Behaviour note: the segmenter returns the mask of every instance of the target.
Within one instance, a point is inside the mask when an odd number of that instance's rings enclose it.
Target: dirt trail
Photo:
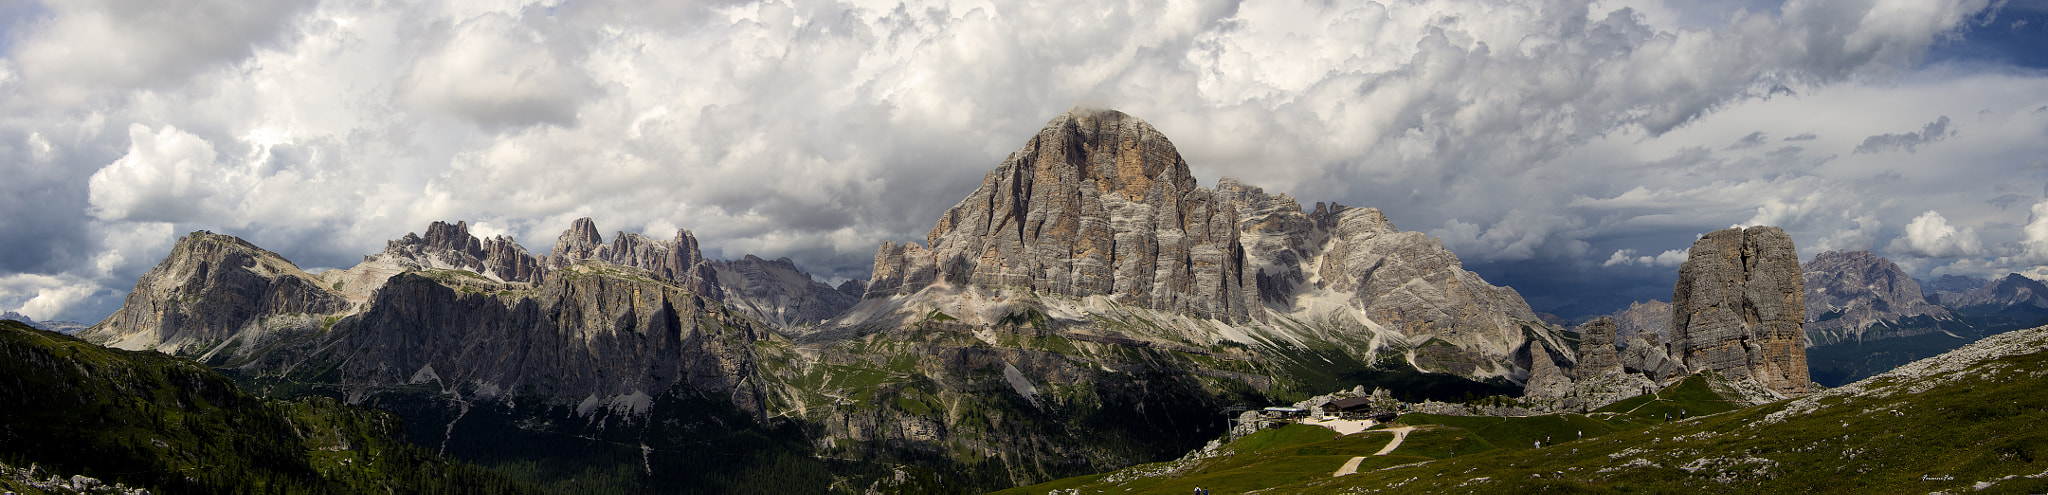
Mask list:
[[[1408,434],[1416,428],[1409,426],[1384,430],[1394,434],[1394,438],[1384,447],[1372,456],[1377,456],[1389,454],[1401,446]],[[1347,461],[1333,476],[1339,477],[1356,473],[1359,465],[1368,456],[1357,456]]]

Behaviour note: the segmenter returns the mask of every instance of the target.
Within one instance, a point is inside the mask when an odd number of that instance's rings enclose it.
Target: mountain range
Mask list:
[[[37,321],[25,315],[10,311],[0,313],[0,320],[11,320],[23,323],[33,328],[67,334],[74,334],[86,329],[88,325],[72,321],[61,320],[53,321]]]
[[[475,237],[464,222],[437,222],[393,240],[352,267],[313,273],[238,237],[203,231],[187,234],[130,292],[122,308],[78,337],[120,349],[161,351],[215,368],[254,395],[284,400],[319,398],[391,412],[406,423],[402,437],[439,454],[478,464],[544,491],[667,491],[682,485],[732,491],[765,476],[792,490],[815,492],[957,492],[999,489],[1175,458],[1227,432],[1226,412],[1304,401],[1339,390],[1385,388],[1389,399],[1411,404],[1466,402],[1520,414],[1594,410],[1708,374],[1742,406],[1811,394],[1807,344],[1818,333],[1836,342],[1899,341],[1946,333],[1895,329],[1892,322],[1946,317],[1896,267],[1869,256],[1823,254],[1831,262],[1802,268],[1789,236],[1775,227],[1726,228],[1695,240],[1670,303],[1647,303],[1572,330],[1544,322],[1512,288],[1490,285],[1433,237],[1397,228],[1380,210],[1298,200],[1228,179],[1204,188],[1168,139],[1142,120],[1116,111],[1077,108],[1053,119],[938,219],[922,242],[885,243],[876,250],[871,279],[827,286],[786,259],[707,260],[692,233],[601,235],[594,219],[576,219],[542,255],[505,236]],[[1965,291],[1970,301],[2029,301],[2043,291],[2018,286]],[[1974,307],[1950,312],[1961,319],[2016,314]]]
[[[492,467],[539,466],[560,474],[526,478],[543,486],[580,476],[620,479],[621,490],[717,476],[732,465],[698,461],[706,448],[731,448],[736,438],[769,438],[771,447],[749,448],[745,464],[785,462],[832,483],[877,487],[921,479],[956,489],[998,488],[1177,455],[1220,433],[1215,417],[1228,406],[1279,403],[1358,384],[1390,385],[1415,399],[1518,393],[1537,356],[1569,363],[1574,355],[1562,329],[1541,322],[1514,290],[1487,284],[1433,238],[1399,230],[1378,210],[1323,203],[1306,210],[1294,199],[1232,181],[1202,188],[1168,140],[1147,123],[1119,112],[1078,109],[1054,119],[937,222],[925,242],[881,245],[871,280],[827,287],[785,260],[708,260],[686,229],[664,240],[622,231],[605,240],[591,219],[577,220],[541,256],[506,237],[476,238],[463,222],[434,222],[421,234],[406,234],[353,267],[309,274],[281,256],[231,236],[195,231],[139,281],[121,310],[80,335],[97,343],[184,355],[226,371],[257,393],[280,397],[325,396],[399,413],[426,446]]]

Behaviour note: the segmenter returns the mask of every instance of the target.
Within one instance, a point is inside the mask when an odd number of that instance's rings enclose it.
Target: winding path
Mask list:
[[[1387,455],[1397,449],[1404,441],[1406,437],[1416,427],[1409,426],[1384,430],[1394,434],[1394,438],[1383,448],[1371,456]],[[1356,473],[1358,467],[1367,456],[1358,456],[1350,459],[1338,470],[1332,476],[1339,477]]]

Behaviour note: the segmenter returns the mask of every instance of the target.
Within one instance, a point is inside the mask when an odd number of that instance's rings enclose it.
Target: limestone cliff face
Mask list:
[[[644,408],[644,401],[678,389],[729,398],[743,410],[760,413],[762,406],[750,344],[769,335],[767,328],[683,287],[617,272],[614,266],[585,263],[560,268],[536,286],[451,285],[413,272],[393,277],[364,312],[338,322],[325,346],[347,350],[340,368],[343,381],[368,386],[395,386],[432,380],[449,389],[461,384],[474,389],[572,401],[592,400],[615,409]],[[272,362],[280,368],[297,364]]]
[[[1890,330],[1880,333],[1867,333],[1870,328],[1881,323],[1894,322],[1910,317],[1924,316],[1936,319],[1952,319],[1953,315],[1946,309],[1927,302],[1918,283],[1912,279],[1897,265],[1868,251],[1830,251],[1819,254],[1802,266],[1806,305],[1805,312],[1805,329],[1811,345],[1824,345],[1837,342],[1870,340],[1917,335],[1939,331],[1936,326],[1890,326]]]
[[[985,177],[982,185],[941,217],[922,246],[887,243],[878,251],[867,299],[911,294],[934,284],[1013,288],[1069,297],[1109,296],[1124,304],[1238,322],[1250,320],[1257,296],[1245,288],[1256,280],[1244,269],[1236,209],[1207,188],[1198,188],[1186,164],[1169,141],[1149,124],[1118,112],[1076,109],[1049,122],[1037,135]]]
[[[157,349],[172,353],[188,346],[209,346],[244,334],[255,336],[291,329],[318,328],[320,315],[341,314],[355,309],[348,299],[322,287],[322,282],[281,257],[235,237],[199,231],[180,238],[166,258],[139,280],[120,310],[80,334],[82,338],[126,349]]]
[[[1523,325],[1535,325],[1539,320],[1519,294],[1510,288],[1492,286],[1476,274],[1463,269],[1460,260],[1437,240],[1418,232],[1401,232],[1376,209],[1348,209],[1334,205],[1322,224],[1334,224],[1328,249],[1321,256],[1317,280],[1322,289],[1348,295],[1353,307],[1361,308],[1368,318],[1410,336],[1428,335],[1482,355],[1503,356],[1524,343]]]
[[[1794,245],[1788,235],[1776,227],[1727,228],[1707,234],[1692,245],[1688,260],[1681,266],[1673,297],[1673,335],[1669,353],[1691,372],[1714,370],[1732,379],[1750,379],[1780,394],[1803,394],[1812,391],[1804,351],[1805,291]]]

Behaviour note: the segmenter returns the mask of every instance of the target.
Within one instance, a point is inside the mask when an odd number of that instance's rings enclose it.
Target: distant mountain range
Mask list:
[[[65,334],[74,334],[87,329],[88,325],[73,321],[55,321],[39,322],[19,313],[9,311],[0,314],[0,320],[12,320],[21,322],[34,328]]]

